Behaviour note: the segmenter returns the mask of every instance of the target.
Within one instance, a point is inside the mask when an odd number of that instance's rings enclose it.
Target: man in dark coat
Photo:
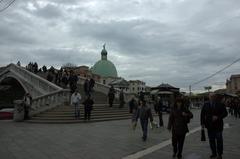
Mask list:
[[[92,92],[95,84],[95,81],[92,77],[89,82],[89,91]]]
[[[90,89],[89,84],[89,80],[87,78],[84,83],[84,91],[87,97],[90,93],[89,92],[89,87]]]
[[[193,115],[184,105],[184,100],[181,98],[177,98],[174,105],[173,109],[170,114],[169,117],[168,128],[169,132],[171,129],[172,133],[172,139],[173,153],[173,157],[176,157],[177,154],[178,159],[181,159],[182,157],[182,152],[186,134],[188,131],[189,133],[188,125],[187,125],[192,117],[193,119]]]
[[[142,140],[145,141],[146,141],[147,137],[148,127],[148,121],[150,118],[150,122],[153,122],[153,117],[151,112],[151,108],[146,105],[146,101],[141,101],[140,99],[140,109],[139,107],[136,113],[136,123],[140,117],[140,121],[143,133]]]
[[[50,82],[52,82],[54,77],[53,76],[51,72],[48,72],[47,76],[47,80]]]
[[[223,130],[223,119],[228,115],[227,111],[225,107],[219,98],[219,95],[213,94],[215,93],[210,93],[209,96],[209,102],[205,103],[201,111],[201,124],[203,128],[207,128],[208,132],[209,142],[212,153],[213,154],[209,157],[212,158],[222,159],[223,149],[223,138],[222,134]]]
[[[120,103],[119,108],[123,108],[125,103],[124,99],[124,95],[123,90],[121,90],[119,96]]]
[[[164,125],[162,117],[162,112],[163,106],[161,98],[157,98],[154,104],[154,108],[156,113],[158,114],[159,118],[159,126],[162,127]]]
[[[76,76],[72,70],[70,73],[69,82],[71,93],[74,93],[77,88],[77,83],[78,79],[77,74]]]
[[[139,97],[139,100],[143,100],[141,101],[145,100],[144,94],[141,90]]]
[[[136,102],[135,97],[134,97],[130,100],[129,105],[129,113],[133,114],[132,113],[134,112],[132,111],[137,109],[137,100]]]
[[[110,90],[109,88],[108,97],[109,103],[109,107],[112,107],[113,106],[113,102],[115,97],[115,91],[113,86],[111,86]]]
[[[68,78],[66,72],[64,72],[61,80],[63,87],[63,88],[67,88],[68,82]]]
[[[91,116],[91,112],[93,108],[94,101],[92,100],[90,95],[88,95],[87,99],[83,102],[85,114],[84,112],[84,119],[86,120],[90,120]]]

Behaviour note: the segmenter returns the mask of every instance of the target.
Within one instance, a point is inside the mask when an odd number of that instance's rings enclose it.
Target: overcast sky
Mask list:
[[[79,65],[86,65],[91,67],[99,59],[103,44],[107,43],[108,58],[116,65],[119,76],[129,79],[137,79],[145,81],[147,85],[154,86],[161,84],[162,82],[170,84],[180,88],[184,91],[188,89],[189,84],[193,83],[217,71],[230,63],[240,57],[240,0],[17,0],[8,9],[0,13],[0,66],[5,65],[11,62],[16,63],[19,59],[23,65],[35,60],[41,65],[53,66],[58,67],[65,63],[70,62]],[[240,73],[240,64],[238,63],[229,69],[211,79],[193,87],[194,91],[203,89],[203,86],[212,85],[214,89],[221,88],[225,85],[225,81],[231,74]],[[0,8],[4,5],[0,3]]]

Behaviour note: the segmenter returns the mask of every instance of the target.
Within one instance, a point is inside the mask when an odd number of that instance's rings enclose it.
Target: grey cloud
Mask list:
[[[96,0],[88,1],[66,0],[40,1],[46,3],[45,7],[39,5],[39,1],[17,1],[14,9],[9,9],[1,15],[0,28],[0,45],[1,63],[19,59],[26,63],[30,61],[36,61],[40,64],[59,66],[64,63],[69,62],[75,63],[79,65],[85,65],[92,66],[100,57],[101,45],[106,42],[109,53],[109,59],[115,63],[120,75],[128,79],[133,79],[137,78],[146,81],[148,85],[157,85],[163,82],[167,82],[181,88],[188,89],[188,85],[197,81],[207,76],[228,64],[239,56],[239,32],[240,22],[239,1],[235,0],[206,0],[198,1],[186,0],[181,2],[177,1],[154,0],[112,1],[105,0],[101,1]],[[218,85],[222,87],[218,82],[225,82],[225,80],[232,72],[237,73],[239,64],[233,68],[219,75],[212,79],[194,87],[196,89],[202,89],[204,85]],[[27,7],[27,3],[32,3],[36,9],[32,10]]]
[[[63,15],[62,14],[62,13],[60,9],[56,6],[48,4],[48,5],[42,8],[38,8],[36,11],[32,12],[38,16],[45,18],[53,19],[54,18],[58,18]]]

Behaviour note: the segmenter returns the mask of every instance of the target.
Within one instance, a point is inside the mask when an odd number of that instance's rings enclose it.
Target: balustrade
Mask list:
[[[46,94],[55,91],[63,89],[54,84],[38,76],[33,73],[26,70],[25,69],[18,66],[14,64],[9,64],[7,68],[8,70],[12,70],[14,72],[19,76],[29,83],[33,86],[35,87],[33,88],[38,90],[43,93],[41,94]]]
[[[69,100],[70,94],[70,90],[67,90],[64,89],[50,93],[46,95],[41,96],[34,99],[33,100],[32,102],[30,114],[31,116],[42,112],[55,107],[58,105],[62,105],[64,102],[68,102]]]

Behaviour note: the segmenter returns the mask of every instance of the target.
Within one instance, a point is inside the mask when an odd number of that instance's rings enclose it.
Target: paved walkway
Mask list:
[[[141,135],[140,124],[134,132],[131,128],[130,120],[123,120],[121,121],[115,121],[94,123],[70,124],[41,124],[19,123],[15,123],[11,121],[0,121],[0,158],[3,159],[120,159],[130,157],[128,156],[143,150],[150,149],[154,146],[165,142],[171,138],[171,136],[165,128],[160,128],[152,130],[149,130],[149,137],[146,143],[141,141]],[[230,128],[224,131],[225,141],[225,146],[224,157],[228,159],[240,159],[240,135],[240,121],[230,117],[225,122],[230,124]],[[209,154],[208,142],[204,143],[200,142],[200,133],[199,131],[190,135],[186,139],[186,143],[184,149],[184,155],[186,159],[207,159]],[[171,144],[163,147],[162,148],[140,157],[144,159],[153,159],[161,158],[170,159],[172,154]],[[194,118],[189,126],[192,129],[199,127],[199,110],[193,110]],[[166,126],[168,115],[164,115],[164,121]]]

